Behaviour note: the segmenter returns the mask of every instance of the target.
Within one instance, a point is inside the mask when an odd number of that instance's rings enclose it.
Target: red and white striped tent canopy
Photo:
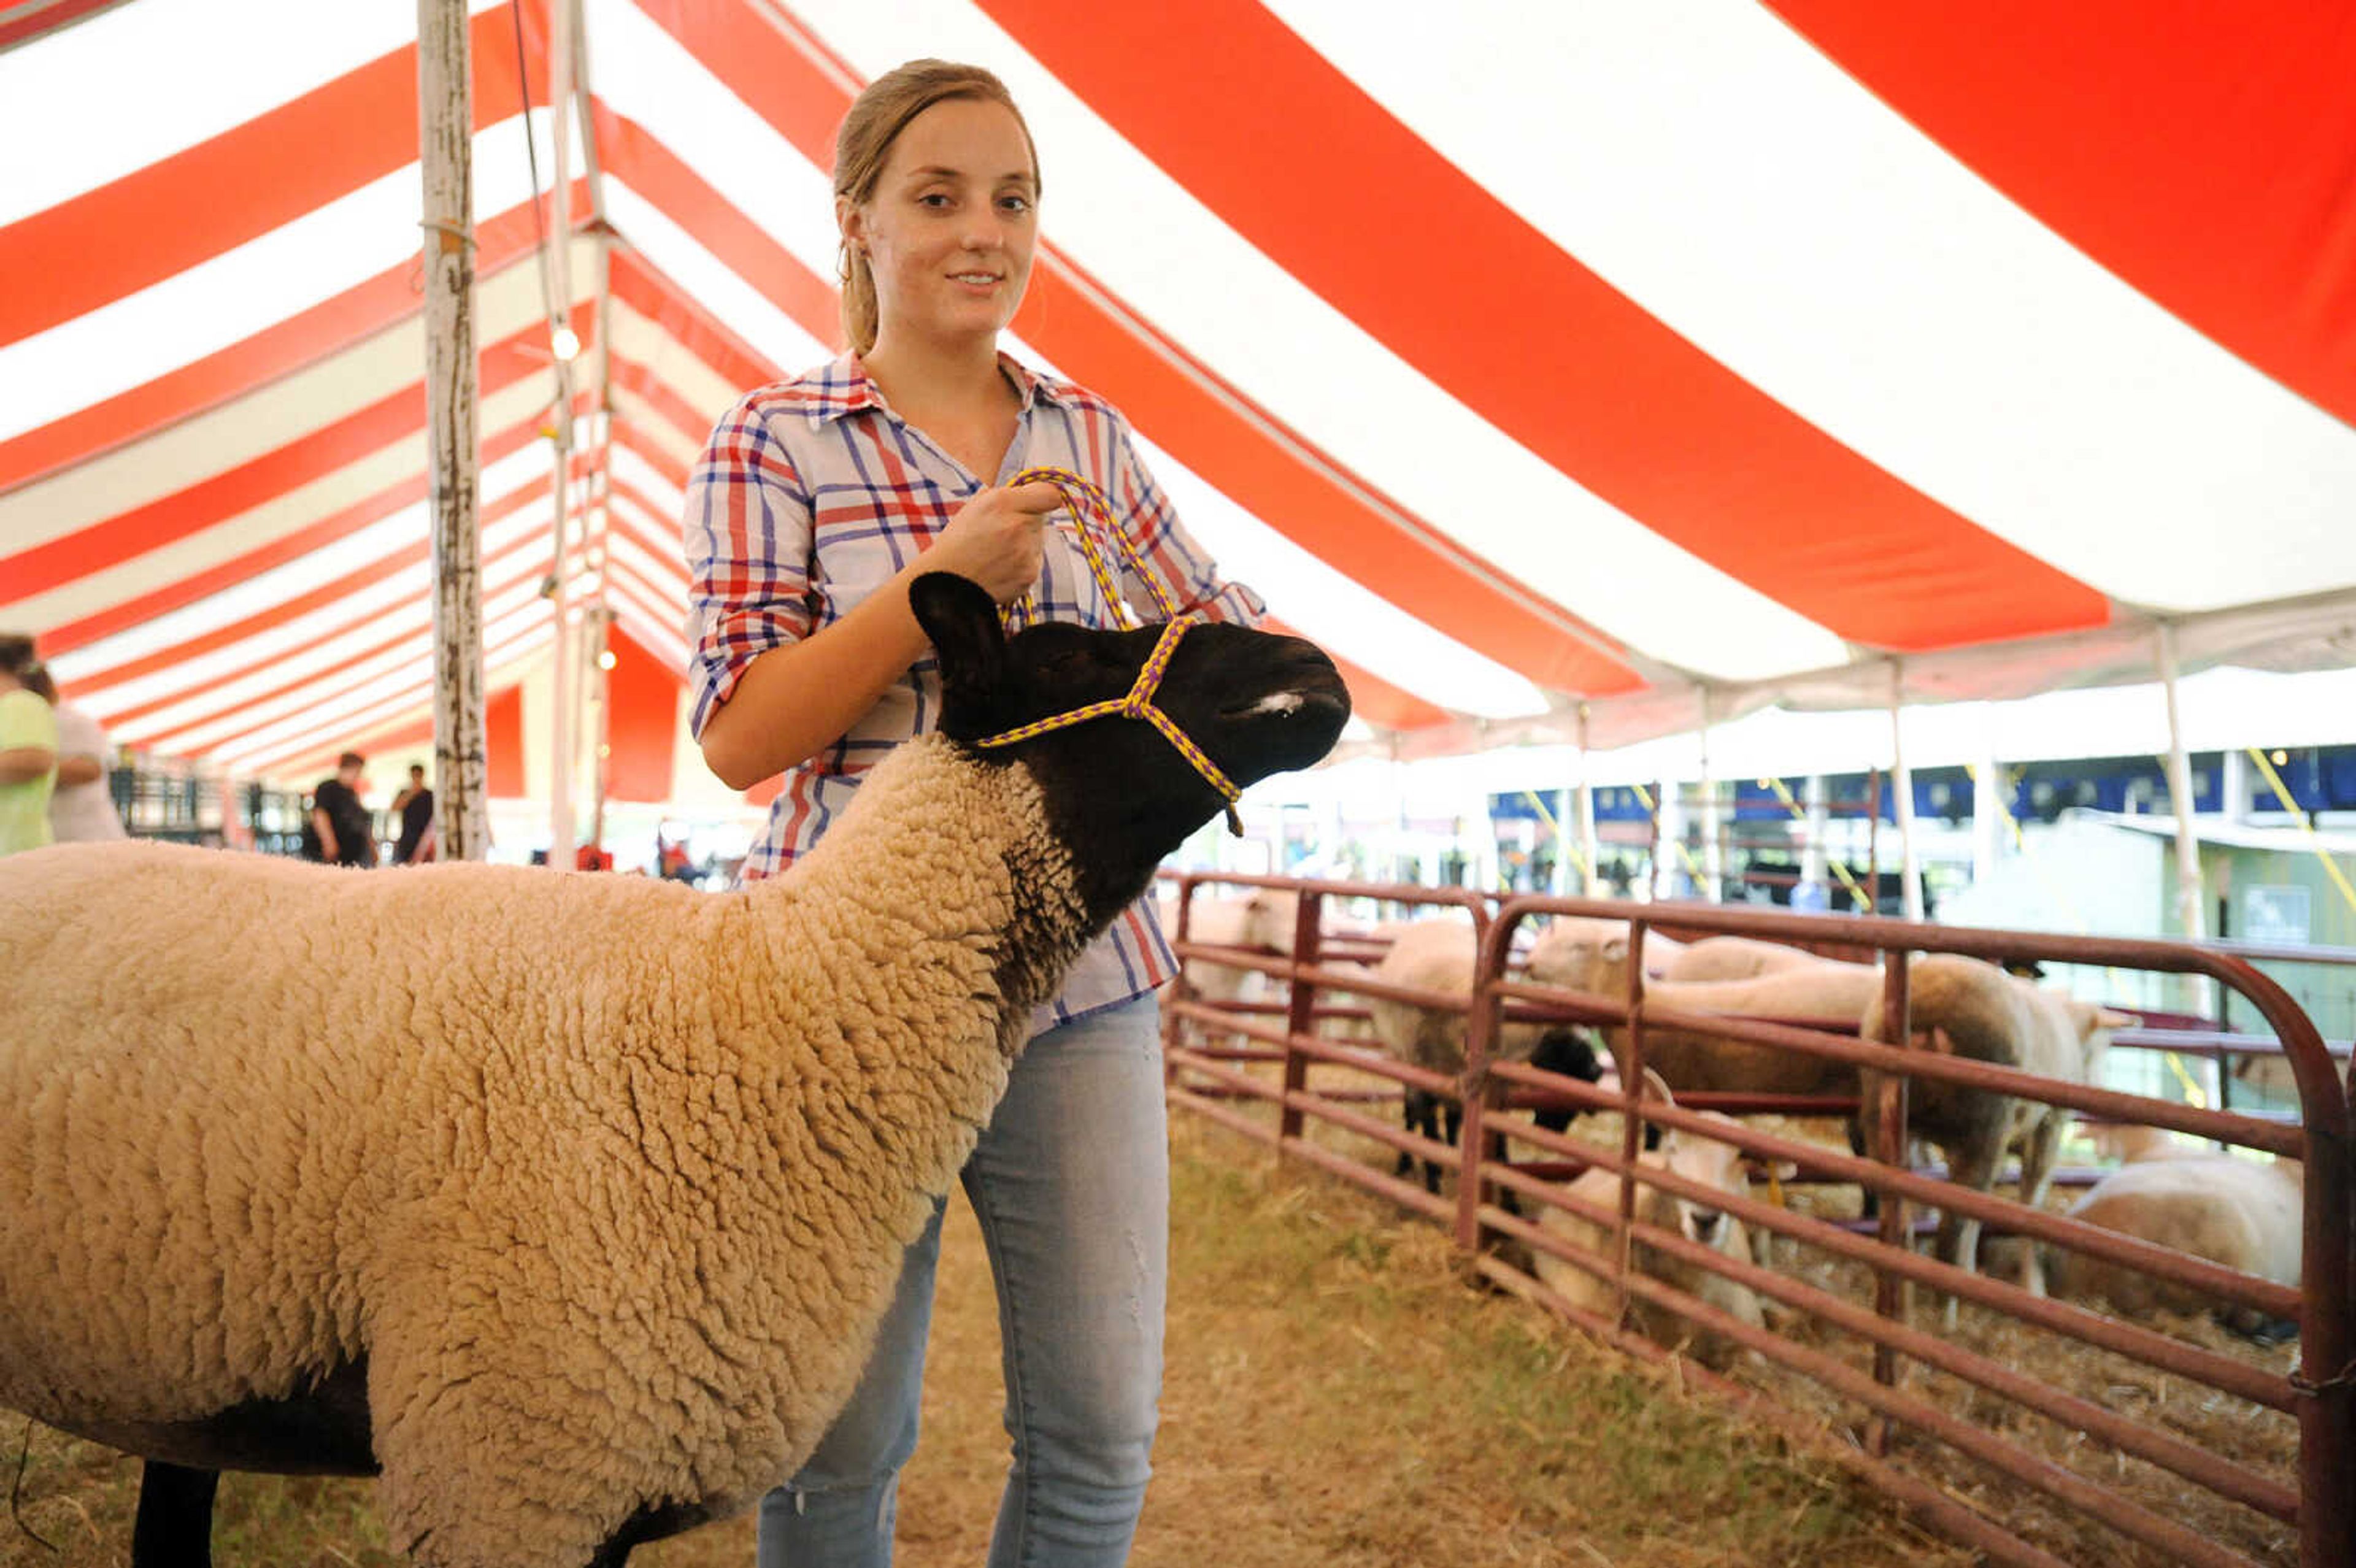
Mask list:
[[[1572,734],[1582,702],[1599,747],[1760,708],[2001,696],[2152,675],[2157,624],[2173,624],[2184,666],[2356,664],[2356,13],[2342,0],[1613,0],[1111,5],[1097,0],[584,0],[582,72],[591,137],[576,189],[570,323],[585,344],[584,473],[604,473],[603,549],[582,563],[617,613],[616,795],[669,795],[687,626],[676,521],[688,469],[712,419],[744,389],[827,357],[836,344],[829,167],[834,127],[862,80],[916,54],[989,64],[1023,103],[1044,158],[1044,240],[1016,351],[1122,405],[1194,530],[1284,618],[1348,662],[1363,718],[1402,755]],[[259,775],[312,777],[334,751],[420,733],[430,676],[412,0],[0,0],[0,626],[38,632],[62,682],[127,742]],[[514,688],[549,645],[551,355],[526,130],[548,139],[549,0],[477,5],[473,44],[487,650],[496,753],[519,727]]]

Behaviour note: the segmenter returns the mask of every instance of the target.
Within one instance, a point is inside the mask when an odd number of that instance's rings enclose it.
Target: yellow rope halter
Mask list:
[[[1167,623],[1128,694],[1060,713],[972,742],[982,749],[1004,746],[1104,716],[1142,720],[1158,730],[1226,802],[1228,830],[1240,837],[1242,829],[1236,804],[1242,793],[1192,739],[1152,699],[1180,640],[1203,616],[1179,613],[1173,601],[1147,568],[1115,521],[1109,503],[1101,489],[1082,475],[1061,468],[1033,467],[1015,475],[1009,485],[1040,482],[1055,485],[1065,500],[1082,554],[1114,614],[1131,628],[1139,624],[1090,530],[1092,521],[1116,542],[1133,575],[1144,584]],[[1027,592],[1013,609],[1025,614],[1035,609],[1034,597]]]

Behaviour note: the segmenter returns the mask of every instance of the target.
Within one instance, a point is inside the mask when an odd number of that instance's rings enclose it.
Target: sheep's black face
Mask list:
[[[942,733],[969,743],[1130,693],[1162,634],[1159,625],[1118,633],[1050,623],[1005,637],[989,595],[974,584],[948,574],[927,573],[912,584],[911,603],[940,656],[943,689]],[[1350,711],[1347,691],[1331,659],[1305,640],[1213,623],[1192,627],[1181,639],[1152,700],[1237,787],[1322,760],[1338,738]],[[1129,829],[1153,837],[1155,859],[1223,806],[1217,793],[1160,731],[1141,720],[1108,717],[1047,732],[982,754],[1029,763],[1056,799],[1092,797],[1120,804]]]

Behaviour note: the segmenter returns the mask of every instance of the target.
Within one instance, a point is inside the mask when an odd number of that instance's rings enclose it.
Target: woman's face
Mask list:
[[[999,102],[948,99],[924,111],[900,132],[870,200],[855,208],[841,202],[838,219],[850,243],[865,251],[877,292],[880,343],[902,336],[950,340],[995,335],[1012,320],[1027,287],[1036,235],[1035,181],[1029,144],[1014,114]]]

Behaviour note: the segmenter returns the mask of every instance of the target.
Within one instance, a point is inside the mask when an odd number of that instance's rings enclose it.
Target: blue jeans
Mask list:
[[[1161,1382],[1167,1253],[1168,1165],[1158,1006],[1151,995],[1088,1015],[1031,1040],[1014,1069],[1008,1092],[962,1174],[996,1277],[1012,1460],[988,1558],[990,1568],[1109,1568],[1125,1561],[1144,1496]],[[863,1378],[849,1404],[796,1479],[764,1498],[759,1520],[758,1568],[886,1568],[891,1560],[898,1474],[916,1445],[921,1378],[938,1253],[939,1211],[914,1247]]]

